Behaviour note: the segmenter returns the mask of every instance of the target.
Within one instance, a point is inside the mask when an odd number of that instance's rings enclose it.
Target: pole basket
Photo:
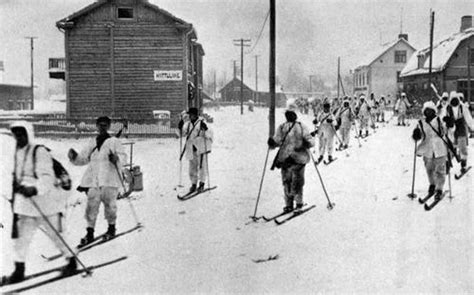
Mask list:
[[[415,193],[411,193],[407,194],[407,196],[408,197],[413,200],[417,198],[417,194]]]
[[[329,210],[330,210],[334,209],[335,205],[335,203],[328,203],[327,208]]]

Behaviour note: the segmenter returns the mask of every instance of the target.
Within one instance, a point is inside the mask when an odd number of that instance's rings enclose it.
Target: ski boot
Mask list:
[[[197,185],[196,184],[192,184],[192,185],[189,190],[188,194],[194,193],[197,189]]]
[[[109,224],[107,232],[105,234],[103,239],[106,240],[110,240],[114,238],[116,234],[116,231],[115,224]]]
[[[467,169],[466,170],[467,162],[466,160],[461,160],[461,171],[460,169],[461,174],[462,174],[466,173]]]
[[[3,276],[1,277],[0,286],[17,283],[23,281],[25,277],[24,275],[25,269],[25,263],[23,262],[15,262],[15,268],[13,272],[10,276]]]
[[[344,147],[344,149],[348,149],[348,145],[346,144],[342,147]]]
[[[369,136],[369,132],[370,131],[366,130],[365,135],[365,137],[368,137]]]
[[[435,201],[440,201],[442,197],[443,193],[443,191],[441,190],[436,190],[435,197],[434,195]]]
[[[80,242],[79,247],[82,247],[93,242],[94,240],[94,228],[89,227],[85,230],[87,230],[87,234],[82,238],[81,238]]]
[[[198,192],[200,192],[204,191],[205,187],[205,183],[204,182],[200,182],[199,185],[199,187],[197,189]]]
[[[300,203],[296,204],[295,210],[294,208],[295,213],[298,213],[302,211],[304,205],[303,203]]]
[[[328,159],[328,163],[330,163],[334,160],[331,154],[330,156],[329,154]]]
[[[318,164],[322,162],[323,160],[323,155],[321,155],[321,157],[320,155],[316,161],[316,164]]]
[[[293,205],[291,204],[292,205],[288,205],[283,208],[283,212],[286,213],[292,212],[294,209]]]
[[[435,185],[430,185],[428,189],[428,195],[431,196],[435,194]]]
[[[69,258],[68,259],[68,264],[62,268],[61,274],[64,276],[70,276],[76,273],[77,271],[77,262],[75,257],[71,257]]]
[[[362,138],[362,130],[359,130],[359,138]]]

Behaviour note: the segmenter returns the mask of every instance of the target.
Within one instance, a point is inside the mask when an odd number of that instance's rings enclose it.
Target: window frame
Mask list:
[[[394,63],[406,63],[407,61],[407,51],[405,50],[395,50],[394,57]]]
[[[135,20],[135,11],[134,7],[126,6],[118,6],[116,9],[116,17],[118,20],[122,20],[126,21]],[[124,10],[131,11],[132,13],[132,17],[120,17],[120,13],[119,12],[120,10]]]

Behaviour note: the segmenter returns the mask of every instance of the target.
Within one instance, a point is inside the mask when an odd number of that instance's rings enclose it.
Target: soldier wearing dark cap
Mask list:
[[[68,156],[72,164],[80,166],[89,164],[80,183],[80,188],[87,193],[87,205],[85,215],[87,223],[87,233],[85,237],[81,239],[80,245],[84,245],[90,243],[94,240],[94,230],[99,209],[101,203],[104,203],[104,216],[108,223],[108,229],[104,239],[109,239],[114,237],[116,232],[117,206],[116,202],[118,194],[118,188],[122,186],[120,172],[121,174],[121,168],[126,159],[126,154],[119,139],[109,135],[108,130],[110,129],[111,121],[109,117],[99,117],[96,121],[96,126],[99,133],[95,139],[90,140],[88,144],[78,153],[72,148],[68,151]]]
[[[189,194],[197,190],[204,190],[206,178],[206,174],[208,162],[208,156],[212,149],[213,135],[212,130],[209,129],[203,118],[199,116],[199,110],[193,107],[188,110],[189,121],[180,120],[178,127],[181,131],[182,136],[186,138],[185,148],[184,146],[183,154],[189,161],[189,174],[192,186],[191,184]],[[197,186],[198,180],[199,182],[199,186]]]

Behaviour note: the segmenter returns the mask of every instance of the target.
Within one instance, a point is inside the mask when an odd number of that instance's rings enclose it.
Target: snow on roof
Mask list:
[[[413,46],[404,39],[403,38],[399,38],[399,39],[389,42],[388,42],[384,44],[379,47],[373,48],[375,49],[366,54],[365,58],[362,61],[357,68],[370,65],[394,46],[400,42],[403,42],[414,49],[415,49]]]
[[[471,37],[474,36],[474,28],[470,28],[455,34],[446,39],[445,39],[433,46],[433,51],[432,72],[436,72],[443,71],[446,67],[449,60],[459,45],[462,41]],[[418,68],[418,56],[429,55],[430,48],[426,47],[415,52],[410,59],[402,71],[400,76],[408,76],[421,74],[425,74],[429,72],[429,62],[430,58],[425,58],[424,62],[422,67]]]

